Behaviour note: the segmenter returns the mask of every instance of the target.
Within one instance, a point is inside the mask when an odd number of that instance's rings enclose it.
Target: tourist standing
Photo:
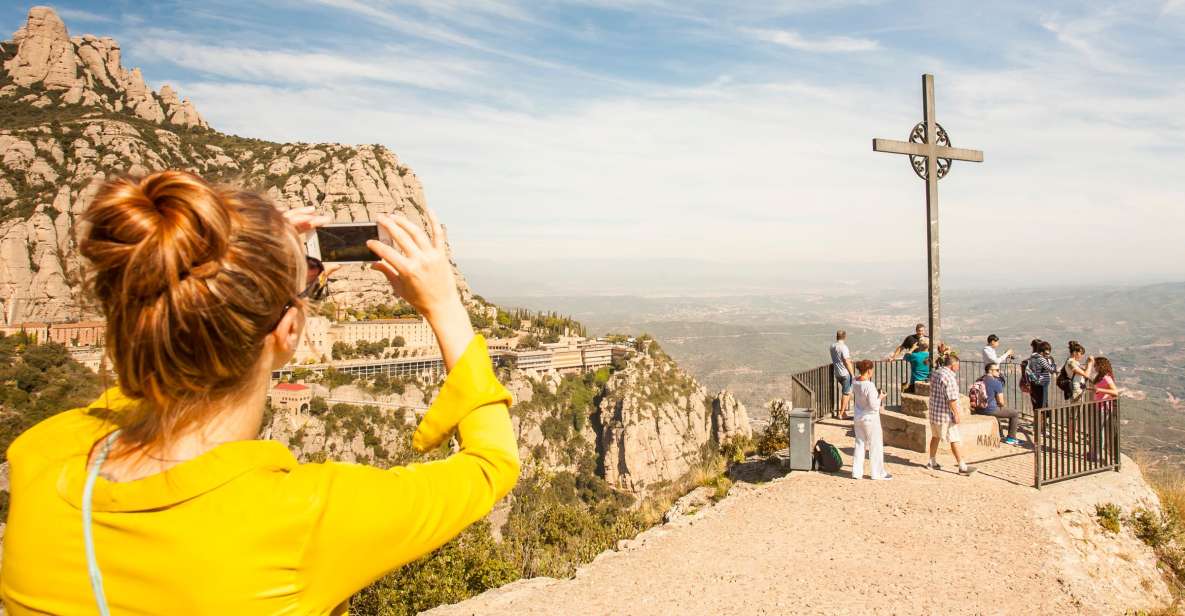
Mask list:
[[[890,360],[896,360],[905,353],[914,351],[919,343],[924,340],[928,340],[926,334],[926,326],[919,322],[915,327],[915,333],[907,336],[903,341],[893,352],[888,358]]]
[[[1120,392],[1115,379],[1111,362],[1105,357],[1094,358],[1094,365],[1095,375],[1093,379],[1094,401],[1099,402],[1112,401],[1118,398]]]
[[[1057,372],[1056,364],[1052,356],[1052,347],[1049,342],[1038,339],[1031,341],[1032,353],[1027,362],[1025,370],[1025,377],[1030,385],[1030,396],[1034,410],[1048,407],[1049,399],[1049,389],[1053,376]]]
[[[967,465],[961,451],[959,398],[960,394],[957,375],[959,368],[959,359],[957,353],[951,352],[939,358],[939,368],[932,373],[930,381],[931,389],[928,414],[932,434],[929,444],[929,460],[926,467],[935,470],[942,468],[936,458],[939,445],[942,440],[948,441],[959,468],[959,475],[969,476],[976,471],[976,467]]]
[[[1008,419],[1008,428],[1007,437],[1003,439],[1004,443],[1011,445],[1019,445],[1020,441],[1016,438],[1019,420],[1019,409],[1008,408],[1004,392],[1004,383],[1000,374],[1000,368],[998,364],[993,363],[985,365],[985,373],[982,378],[985,394],[985,407],[978,409],[973,409],[973,413]]]
[[[1098,450],[1102,449],[1105,458],[1103,462],[1109,464],[1114,462],[1110,455],[1106,455],[1111,449],[1102,443],[1105,434],[1112,434],[1115,402],[1120,393],[1115,379],[1111,363],[1106,357],[1097,357],[1094,363],[1095,375],[1093,379],[1094,401],[1099,404],[1103,431],[1092,439],[1088,459],[1093,462],[1099,461]]]
[[[907,393],[914,393],[916,384],[920,382],[924,383],[929,380],[930,372],[930,357],[929,344],[927,340],[922,340],[917,345],[915,350],[905,354],[904,359],[908,364],[910,368],[910,375],[909,382],[904,390]]]
[[[1062,369],[1067,385],[1063,390],[1063,394],[1066,400],[1077,400],[1084,392],[1090,371],[1094,366],[1094,358],[1086,358],[1085,349],[1078,341],[1070,341],[1068,345],[1069,357]]]
[[[992,364],[1002,365],[1013,356],[1013,349],[1008,349],[1004,354],[998,354],[998,348],[1000,345],[1000,338],[995,334],[990,334],[987,339],[987,344],[982,351],[983,362],[985,365]]]
[[[833,370],[836,381],[841,385],[841,396],[838,417],[846,420],[851,396],[854,370],[850,357],[850,353],[846,343],[846,333],[843,329],[836,332],[836,341],[830,348],[830,353],[833,365]]]
[[[855,370],[859,377],[853,385],[854,414],[853,427],[855,442],[852,466],[852,478],[862,479],[865,454],[867,450],[871,465],[870,476],[872,480],[888,480],[892,478],[885,470],[884,465],[883,437],[879,411],[887,393],[878,391],[872,379],[874,367],[873,361],[862,360],[855,363]]]

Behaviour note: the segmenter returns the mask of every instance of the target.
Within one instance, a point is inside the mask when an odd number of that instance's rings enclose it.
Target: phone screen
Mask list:
[[[367,240],[379,240],[378,229],[376,223],[360,223],[348,225],[337,225],[318,228],[316,232],[321,255],[321,260],[325,262],[372,262],[380,260],[366,245]]]

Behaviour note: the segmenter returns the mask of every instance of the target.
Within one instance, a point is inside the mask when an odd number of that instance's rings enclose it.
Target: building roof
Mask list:
[[[340,325],[357,325],[380,324],[418,324],[425,321],[421,318],[410,317],[406,318],[382,319],[350,321],[341,321],[336,324]]]
[[[24,322],[24,323],[5,325],[4,328],[9,329],[38,329],[48,327],[49,323],[37,322]]]
[[[280,383],[276,385],[272,388],[276,390],[287,391],[302,391],[310,389],[308,386],[303,384],[285,383]]]
[[[99,321],[94,321],[71,322],[61,323],[51,323],[50,327],[55,329],[74,328],[82,328],[105,327],[107,322],[103,321]]]

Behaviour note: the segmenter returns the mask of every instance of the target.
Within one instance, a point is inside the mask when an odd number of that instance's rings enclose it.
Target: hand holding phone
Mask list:
[[[367,242],[367,248],[382,259],[371,266],[386,276],[395,292],[424,316],[436,333],[446,365],[449,369],[461,355],[474,335],[467,311],[461,301],[445,243],[443,230],[432,211],[427,212],[431,235],[402,215],[383,215],[378,218],[379,229],[393,240],[391,245],[374,239]]]
[[[316,228],[307,243],[308,254],[326,263],[352,264],[377,262],[381,259],[367,246],[367,242],[373,240],[390,246],[392,243],[389,234],[375,222],[349,222],[327,224]]]

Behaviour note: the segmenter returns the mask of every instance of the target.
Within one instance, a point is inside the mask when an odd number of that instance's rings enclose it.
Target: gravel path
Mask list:
[[[964,478],[950,472],[925,470],[922,455],[890,449],[892,482],[854,481],[850,477],[798,472],[762,485],[738,484],[727,500],[689,517],[646,532],[622,551],[605,553],[570,580],[535,579],[521,581],[457,605],[438,608],[431,615],[489,615],[830,614],[1112,614],[1131,608],[1132,596],[1105,590],[1088,572],[1074,570],[1056,522],[1039,520],[1039,515],[1057,517],[1056,488],[1040,492],[986,475]],[[1121,473],[1080,480],[1075,489],[1081,492],[1090,480],[1116,482]],[[842,432],[824,426],[829,441],[844,443]],[[1102,566],[1101,577],[1119,572]],[[1119,555],[1116,562],[1128,562],[1133,556]]]

